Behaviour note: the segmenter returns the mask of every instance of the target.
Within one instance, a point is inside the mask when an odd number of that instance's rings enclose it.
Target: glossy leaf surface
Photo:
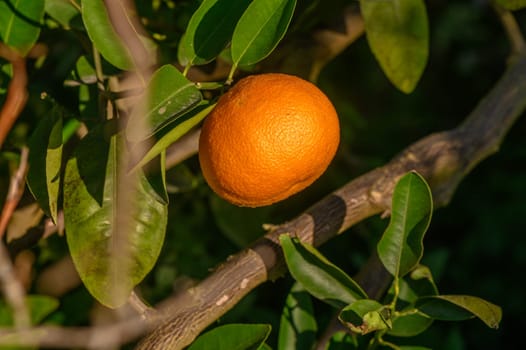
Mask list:
[[[185,33],[181,39],[178,48],[178,60],[184,66],[206,64],[218,56],[231,40],[234,29],[239,19],[251,1],[249,0],[205,0],[194,13],[189,22]]]
[[[160,154],[169,146],[202,121],[211,111],[215,105],[215,104],[210,105],[206,103],[203,103],[188,113],[177,119],[173,124],[168,126],[169,130],[156,141],[153,145],[132,168],[132,172],[140,168]]]
[[[248,7],[236,26],[232,39],[231,52],[233,61],[235,65],[245,66],[256,63],[269,55],[283,37],[288,27],[295,9],[296,0],[254,0]]]
[[[105,7],[103,0],[82,0],[82,18],[90,39],[103,57],[110,63],[119,69],[128,70],[132,70],[134,66],[133,60],[129,51],[120,38],[113,27]]]
[[[281,316],[278,343],[278,350],[311,349],[316,340],[317,324],[310,295],[297,283],[295,283],[288,294]]]
[[[22,55],[26,55],[31,48],[36,42],[40,33],[41,22],[44,14],[45,0],[17,0],[15,1],[0,1],[0,40],[9,46],[17,50]]]
[[[425,2],[421,0],[393,0],[389,1],[367,0],[360,0],[361,12],[364,19],[367,38],[370,47],[373,53],[387,77],[397,88],[406,93],[412,93],[424,70],[428,60],[429,32]]]
[[[394,276],[402,276],[406,274],[417,265],[423,254],[423,238],[430,222],[433,208],[431,192],[427,184],[423,178],[414,171],[403,176],[397,183],[393,192],[391,215],[390,223],[379,242],[377,248],[380,259],[388,271]]]
[[[60,110],[55,106],[48,114],[46,118],[42,119],[32,136],[29,143],[29,170],[27,176],[27,183],[33,195],[44,212],[52,218],[55,223],[57,219],[59,190],[61,183],[62,145],[62,118]]]
[[[426,266],[419,265],[403,278],[398,281],[399,285],[399,292],[397,304],[402,311],[414,311],[414,304],[420,297],[437,295],[438,292],[430,271]],[[410,313],[394,318],[392,327],[387,334],[398,336],[409,337],[417,335],[424,331],[433,323],[433,319],[426,315],[421,313]]]
[[[362,299],[354,302],[343,309],[339,315],[339,319],[352,331],[361,334],[366,334],[374,331],[387,329],[391,327],[390,313],[388,309],[377,301],[369,299]]]
[[[78,145],[72,157],[67,163],[64,182],[64,211],[67,242],[77,270],[83,282],[92,295],[103,304],[112,307],[118,307],[126,301],[133,287],[140,282],[151,269],[157,260],[163,243],[167,218],[167,206],[160,200],[155,190],[142,173],[137,173],[137,181],[129,181],[132,185],[136,182],[136,186],[126,189],[126,201],[120,197],[119,184],[124,179],[118,179],[123,172],[119,171],[120,159],[124,152],[123,139],[120,134],[112,135],[107,128],[98,128],[92,130]],[[125,207],[128,211],[122,211],[121,206]]]
[[[151,136],[160,129],[176,119],[184,113],[196,106],[202,99],[201,93],[194,83],[188,80],[172,65],[164,65],[154,73],[141,100],[133,111],[130,117],[127,128],[127,139],[133,142],[141,141]]]
[[[281,235],[280,240],[289,272],[303,287],[306,290],[315,297],[337,307],[342,307],[360,299],[368,297],[358,284],[343,271],[339,268],[330,262],[313,247],[301,242],[296,238],[292,238],[287,235]]]
[[[422,312],[435,319],[452,321],[463,320],[473,317],[477,317],[483,321],[489,328],[498,328],[500,322],[502,318],[502,311],[500,307],[478,297],[463,295],[438,295],[419,299],[416,307]]]
[[[270,333],[271,329],[271,325],[261,324],[229,324],[217,327],[203,334],[196,339],[188,349],[189,350],[206,350],[210,349],[221,350],[255,350],[262,346]]]
[[[77,24],[73,22],[78,18],[80,18],[80,11],[68,0],[46,0],[45,7],[45,12],[49,15],[59,23],[66,28],[70,28],[75,24]]]

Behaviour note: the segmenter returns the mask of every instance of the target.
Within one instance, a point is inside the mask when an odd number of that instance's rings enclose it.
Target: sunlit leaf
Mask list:
[[[186,114],[183,115],[170,125],[166,127],[166,133],[161,136],[136,163],[131,170],[132,172],[140,168],[153,159],[162,152],[169,146],[176,141],[204,119],[211,111],[216,104],[209,104],[204,102],[204,103],[198,106]]]
[[[396,185],[393,193],[391,215],[390,223],[379,242],[377,248],[380,259],[388,271],[394,276],[403,276],[418,264],[423,254],[423,238],[430,222],[433,208],[431,194],[429,187],[423,178],[415,172],[410,172],[402,177]]]
[[[33,195],[44,212],[56,222],[57,218],[59,190],[61,182],[62,146],[62,116],[59,107],[54,107],[40,122],[32,136],[29,143],[29,169],[27,177],[27,183]]]
[[[80,11],[68,0],[45,0],[45,12],[59,23],[66,28],[69,28],[73,26],[73,21],[78,18],[80,18]]]
[[[425,2],[421,0],[391,0],[387,1],[369,0],[360,0],[362,14],[364,19],[367,38],[370,47],[384,72],[389,79],[397,88],[406,93],[412,93],[424,70],[428,60],[429,32]]]
[[[498,328],[500,322],[502,318],[502,311],[500,307],[478,297],[463,295],[436,295],[438,296],[422,297],[417,303],[417,308],[426,315],[435,319],[452,321],[463,320],[476,317],[483,321],[489,328]]]
[[[127,137],[129,141],[136,142],[141,141],[153,135],[154,133],[197,105],[202,99],[201,93],[194,83],[188,80],[172,65],[164,65],[154,73],[147,87],[146,92],[132,113],[129,120],[127,128]]]
[[[0,38],[4,43],[18,51],[22,55],[26,55],[31,48],[36,42],[39,36],[41,27],[41,23],[44,13],[45,0],[41,0],[19,1],[0,1]]]
[[[295,9],[296,0],[253,0],[239,21],[233,34],[231,48],[232,58],[235,66],[244,66],[254,64],[269,55],[286,33],[288,27]]]
[[[252,0],[205,0],[194,13],[190,20],[185,33],[179,42],[178,51],[178,60],[183,66],[204,64],[209,62],[219,55],[231,40],[234,29],[239,19]]]
[[[188,349],[189,350],[207,350],[211,349],[218,350],[255,350],[262,346],[270,333],[271,329],[271,325],[261,324],[229,324],[217,327],[203,334],[196,339]]]
[[[297,282],[291,289],[285,302],[285,306],[282,312],[281,317],[278,342],[278,350],[310,349],[316,340],[317,324],[310,295]]]
[[[301,242],[296,238],[292,238],[287,235],[281,235],[280,240],[289,272],[303,287],[306,290],[315,297],[337,307],[342,307],[351,303],[359,299],[366,298],[366,294],[357,283],[339,268],[330,262],[313,247]]]
[[[167,218],[167,208],[142,172],[137,173],[136,186],[127,189],[125,194],[119,192],[119,184],[124,179],[119,179],[121,159],[124,155],[123,138],[120,134],[112,134],[108,128],[99,127],[90,131],[77,147],[73,155],[67,163],[64,181],[64,211],[66,235],[69,248],[77,270],[83,282],[92,295],[102,303],[110,307],[120,306],[126,301],[133,287],[140,282],[151,269],[157,260],[163,243]],[[126,200],[121,199],[120,195],[125,195]],[[125,207],[126,211],[118,208]]]
[[[518,10],[522,8],[526,7],[526,0],[496,0],[497,3],[503,7],[510,10]]]
[[[367,299],[362,299],[356,301],[342,309],[339,315],[340,321],[346,325],[352,331],[361,334],[366,334],[374,331],[387,329],[391,327],[391,319],[390,310],[375,300]]]
[[[116,32],[110,20],[103,0],[82,0],[82,18],[87,31],[90,38],[93,43],[102,56],[109,62],[116,67],[125,70],[132,70],[135,66],[130,52]]]

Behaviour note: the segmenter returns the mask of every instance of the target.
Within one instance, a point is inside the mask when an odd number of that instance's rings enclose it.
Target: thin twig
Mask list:
[[[29,150],[27,147],[23,147],[21,151],[19,167],[11,178],[7,197],[0,215],[0,239],[2,238],[9,222],[24,192],[26,175],[28,170],[28,158]]]
[[[13,76],[9,84],[5,102],[0,112],[0,150],[6,137],[25,106],[28,96],[26,87],[27,83],[27,74],[25,62],[25,59],[12,49],[0,41],[0,57],[1,57],[11,62],[13,69]]]

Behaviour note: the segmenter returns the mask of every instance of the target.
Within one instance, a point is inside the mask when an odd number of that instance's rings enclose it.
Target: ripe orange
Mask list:
[[[210,187],[220,196],[232,203],[241,206],[257,207],[271,204],[284,199],[302,190],[313,183],[326,169],[337,151],[340,133],[338,116],[329,99],[313,84],[297,77],[284,74],[271,73],[251,76],[242,79],[220,98],[216,106],[204,122],[199,142],[199,159],[203,174]]]

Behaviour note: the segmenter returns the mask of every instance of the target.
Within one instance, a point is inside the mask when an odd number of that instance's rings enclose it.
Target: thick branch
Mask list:
[[[189,291],[182,302],[180,297],[169,302],[170,319],[139,344],[138,349],[179,349],[191,343],[198,334],[233,306],[253,288],[265,281],[275,279],[284,273],[284,261],[277,241],[280,234],[288,233],[316,246],[320,245],[341,232],[366,218],[382,212],[388,212],[392,190],[399,177],[411,170],[416,170],[426,178],[432,188],[436,206],[442,206],[448,203],[461,179],[480,161],[497,151],[506,133],[526,107],[526,57],[521,56],[507,71],[496,85],[459,127],[450,131],[433,134],[413,144],[387,164],[356,179],[330,195],[292,221],[280,226],[265,236],[248,249],[228,260],[211,275]],[[374,284],[368,290],[374,289]]]

